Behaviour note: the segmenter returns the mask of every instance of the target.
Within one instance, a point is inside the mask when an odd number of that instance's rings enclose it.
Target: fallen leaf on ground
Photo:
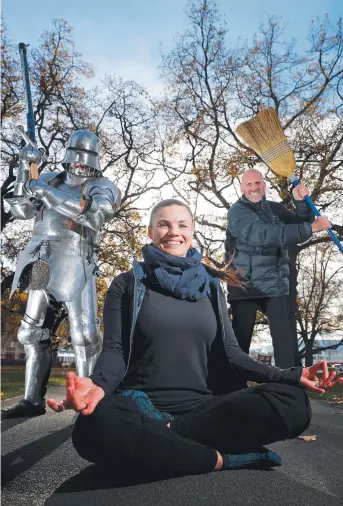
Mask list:
[[[303,436],[298,436],[298,438],[306,441],[314,441],[318,438],[317,437],[316,435],[307,435]]]
[[[343,411],[336,411],[335,414],[343,414]]]

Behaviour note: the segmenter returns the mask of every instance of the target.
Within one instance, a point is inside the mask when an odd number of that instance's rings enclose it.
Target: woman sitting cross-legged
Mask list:
[[[181,474],[207,473],[213,470],[255,467],[267,468],[280,465],[280,456],[262,447],[276,441],[297,437],[308,427],[311,415],[310,404],[304,387],[318,392],[335,385],[334,372],[329,375],[326,363],[320,362],[309,368],[280,369],[255,361],[241,350],[232,331],[224,295],[220,286],[220,278],[232,285],[240,283],[232,271],[218,271],[202,262],[200,253],[191,246],[194,226],[193,216],[188,206],[178,200],[165,200],[156,205],[152,211],[148,233],[152,243],[144,246],[142,250],[144,261],[140,263],[135,261],[131,270],[116,277],[107,292],[104,310],[104,336],[103,349],[90,379],[78,377],[73,373],[67,373],[67,398],[59,403],[53,400],[47,402],[56,411],[71,408],[80,413],[76,421],[73,433],[73,443],[80,456],[98,464],[118,461],[154,472],[165,471]],[[250,380],[264,384],[235,391],[236,379]],[[315,373],[321,367],[324,372],[319,383]]]

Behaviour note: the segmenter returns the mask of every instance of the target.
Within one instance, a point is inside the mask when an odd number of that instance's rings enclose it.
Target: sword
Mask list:
[[[34,147],[37,147],[37,144],[35,134],[35,126],[33,110],[31,91],[29,77],[29,71],[28,69],[26,45],[23,43],[19,43],[19,50],[21,61],[22,72],[24,84],[25,96],[26,101],[27,121],[27,134],[25,134],[23,127],[21,127],[22,131],[20,132],[23,137],[27,143]],[[33,179],[38,179],[39,175],[37,166],[35,163],[31,163],[30,168],[30,177]]]

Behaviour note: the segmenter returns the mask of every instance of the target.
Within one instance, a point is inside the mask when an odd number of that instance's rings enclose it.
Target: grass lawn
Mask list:
[[[2,366],[1,369],[1,401],[14,397],[19,396],[24,394],[24,384],[25,370],[24,366]],[[49,385],[52,386],[65,385],[65,374],[70,369],[54,368],[51,373],[49,380]]]
[[[330,402],[343,404],[343,384],[341,384],[336,386],[332,389],[327,389],[325,394],[320,394],[312,391],[308,391],[309,393],[309,397],[312,399],[319,399],[324,400]],[[337,378],[339,377],[343,377],[343,373],[337,373]],[[318,372],[318,377],[320,377],[322,372]],[[334,369],[329,368],[329,372],[330,372]]]
[[[19,396],[24,394],[24,380],[25,368],[22,366],[3,366],[1,369],[1,400],[5,400],[14,397]],[[333,389],[328,389],[325,394],[318,394],[314,392],[308,392],[311,399],[319,399],[331,402],[343,404],[343,383]],[[65,374],[70,369],[53,368],[49,380],[49,386],[65,385]]]
[[[343,404],[343,384],[341,384],[332,389],[328,389],[325,394],[321,394],[314,392],[309,392],[309,397],[312,399],[319,399],[331,402]]]

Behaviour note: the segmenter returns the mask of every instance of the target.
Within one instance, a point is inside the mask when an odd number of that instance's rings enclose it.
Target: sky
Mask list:
[[[44,0],[3,0],[2,5],[3,16],[8,29],[8,37],[15,43],[23,42],[36,46],[43,31],[50,29],[52,18],[63,18],[74,28],[73,37],[78,51],[83,54],[84,59],[95,67],[96,80],[114,73],[126,79],[131,79],[153,91],[161,86],[158,67],[161,61],[161,46],[164,52],[170,51],[174,44],[173,40],[179,33],[183,33],[188,23],[186,12],[187,0],[87,0],[57,0],[53,2]],[[306,48],[306,37],[311,20],[317,17],[323,18],[326,12],[332,21],[336,21],[339,14],[343,14],[343,0],[288,0],[288,2],[278,2],[274,0],[246,0],[241,2],[229,0],[216,0],[220,14],[226,21],[229,30],[228,39],[234,46],[238,39],[251,39],[261,23],[265,23],[270,15],[281,16],[287,26],[285,33],[287,39],[296,38],[300,52]]]

